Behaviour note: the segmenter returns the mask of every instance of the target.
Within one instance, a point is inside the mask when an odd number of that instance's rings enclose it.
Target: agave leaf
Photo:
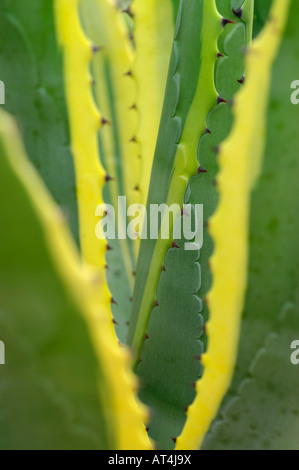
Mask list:
[[[263,170],[252,198],[250,233],[250,245],[249,280],[244,312],[237,365],[232,385],[220,411],[220,424],[212,427],[213,436],[206,439],[205,448],[219,447],[232,448],[298,448],[298,444],[292,439],[298,424],[295,411],[297,369],[290,361],[290,342],[299,337],[298,311],[298,285],[299,267],[298,234],[299,226],[297,217],[299,204],[297,194],[298,169],[297,156],[298,138],[296,127],[298,109],[290,103],[290,84],[299,73],[297,58],[298,50],[297,25],[299,14],[298,2],[292,1],[290,14],[281,49],[274,68],[268,114],[267,138]],[[260,409],[250,418],[246,410],[263,400],[266,385],[270,397],[264,404],[267,416]],[[252,397],[243,395],[243,383],[248,376],[254,378],[253,382]],[[227,406],[230,401],[241,394],[245,402]],[[242,423],[232,423],[237,409]],[[268,341],[277,346],[277,352],[268,347]],[[264,347],[268,350],[258,359]],[[275,374],[270,366],[270,360],[275,367]],[[257,377],[255,371],[258,366],[260,372]],[[263,380],[260,371],[265,375]],[[280,70],[284,70],[283,78]]]
[[[140,146],[140,152],[142,167],[141,179],[139,185],[141,193],[141,201],[145,206],[147,199],[153,159],[158,133],[164,97],[169,64],[177,14],[179,6],[179,0],[133,0],[132,7],[135,25],[134,32],[134,40],[136,48],[136,55],[133,70],[134,77],[138,86],[137,105],[139,116],[137,139]]]
[[[269,21],[262,34],[254,42],[246,56],[247,79],[244,88],[236,95],[234,107],[234,126],[230,135],[221,146],[219,156],[220,171],[217,180],[219,191],[219,206],[210,221],[210,232],[216,245],[211,261],[211,269],[213,277],[213,285],[208,297],[210,316],[207,326],[207,331],[209,340],[207,352],[203,355],[204,374],[202,379],[196,383],[196,398],[188,410],[186,423],[182,433],[177,442],[176,449],[195,448],[199,447],[208,428],[229,385],[233,372],[237,350],[240,320],[246,284],[247,262],[247,240],[250,192],[259,174],[264,147],[265,118],[272,64],[276,55],[287,16],[288,3],[277,0],[274,4]],[[229,237],[223,228],[230,227]],[[249,106],[248,114],[242,111]]]
[[[268,17],[273,0],[260,0],[255,2],[254,15],[254,26],[253,31],[254,37],[257,36],[262,29]]]
[[[104,117],[109,122],[99,132],[99,145],[101,162],[110,178],[104,189],[104,201],[114,207],[118,233],[127,227],[128,220],[125,212],[118,212],[118,196],[126,196],[128,205],[139,203],[140,199],[139,183],[141,170],[139,144],[131,139],[136,136],[137,126],[136,93],[136,84],[130,73],[132,68],[133,56],[132,46],[119,12],[110,0],[83,0],[80,5],[81,17],[86,34],[94,44],[103,48],[92,58],[92,71],[95,82],[95,100]],[[117,304],[113,304],[113,314],[117,322],[116,329],[119,338],[122,342],[126,341],[131,305],[130,299],[133,293],[135,265],[138,246],[130,238],[120,239],[108,239],[111,248],[106,255],[108,285]]]
[[[65,87],[69,119],[72,151],[74,157],[79,214],[79,221],[81,250],[84,261],[95,267],[102,269],[105,265],[105,257],[106,245],[94,235],[97,220],[95,215],[97,206],[103,204],[102,193],[103,187],[106,180],[106,174],[99,161],[97,131],[101,128],[102,118],[93,101],[91,90],[91,81],[88,73],[88,69],[94,50],[93,45],[85,36],[80,23],[78,6],[80,0],[62,1],[55,0],[55,18],[57,39],[63,53]]]
[[[151,419],[148,425],[149,435],[155,442],[158,449],[174,449],[174,439],[181,433],[186,417],[186,407],[194,400],[195,394],[194,384],[201,374],[200,356],[203,351],[203,346],[199,339],[202,333],[202,319],[199,314],[202,308],[200,299],[196,295],[200,285],[200,268],[197,262],[199,252],[173,248],[168,251],[165,262],[165,272],[162,271],[157,293],[158,305],[152,310],[148,328],[147,338],[143,347],[141,355],[141,361],[136,370],[141,382],[140,399],[151,408]]]
[[[131,4],[132,0],[116,0],[116,3],[119,9],[124,10],[128,8],[129,8],[130,4]]]
[[[175,203],[182,207],[187,186],[191,177],[197,173],[198,165],[196,154],[200,136],[205,132],[208,113],[217,101],[217,96],[214,84],[214,69],[217,53],[217,40],[221,30],[221,20],[214,3],[182,0],[180,7],[166,90],[166,94],[154,160],[147,206],[148,227],[150,227],[150,205],[167,203],[168,207]],[[172,239],[157,239],[142,239],[137,267],[137,271],[128,341],[138,358],[144,339],[151,311],[155,304],[157,288],[161,270],[167,250],[171,247]],[[170,220],[170,238],[172,235],[172,220]],[[201,93],[204,88],[206,93]]]
[[[97,295],[100,289],[105,290],[104,272],[94,271],[86,267],[82,269],[79,255],[68,230],[63,215],[49,195],[44,185],[27,159],[15,126],[11,119],[1,111],[0,120],[0,185],[1,199],[7,202],[0,207],[2,224],[0,251],[1,302],[0,311],[1,337],[6,346],[6,364],[0,368],[1,383],[0,442],[1,449],[92,449],[133,448],[148,449],[150,445],[142,422],[145,418],[144,410],[133,397],[133,383],[126,354],[119,349],[108,312],[110,305],[103,296],[99,299]]]
[[[266,450],[298,450],[298,442],[297,433],[299,428],[298,411],[298,366],[292,364],[290,359],[292,351],[289,347],[293,341],[299,337],[298,312],[298,295],[296,303],[291,305],[283,312],[275,330],[266,337],[263,347],[257,351],[247,372],[247,377],[241,383],[238,389],[238,393],[230,400],[222,410],[222,418],[213,427],[213,434],[207,437],[203,449]]]
[[[106,179],[105,172],[99,161],[97,131],[100,123],[104,124],[95,105],[91,92],[88,72],[88,68],[94,49],[85,36],[79,19],[79,0],[55,0],[55,15],[58,41],[63,50],[66,92],[71,134],[72,147],[75,163],[80,223],[81,250],[84,262],[93,267],[102,277],[105,263],[106,242],[96,237],[94,230],[96,206],[103,204],[102,193],[104,183]],[[136,406],[133,395],[129,396],[132,379],[124,367],[116,369],[111,366],[114,373],[112,377],[114,388],[116,389],[120,374],[123,378],[123,384],[115,395],[115,412],[119,414],[117,427],[119,447],[125,449],[149,447],[148,437],[144,437],[144,428],[141,422],[141,412]],[[112,301],[107,283],[95,287],[95,297],[94,301],[106,305]],[[107,336],[102,345],[106,362],[110,363],[110,350],[116,338],[111,329],[111,337]],[[112,325],[111,312],[106,310],[106,321]],[[127,406],[123,407],[126,389],[128,393]],[[81,116],[85,116],[83,123]],[[121,358],[122,352],[118,351]]]
[[[173,438],[179,435],[183,427],[186,417],[185,411],[195,398],[194,384],[200,377],[202,370],[199,357],[203,354],[205,339],[202,335],[203,320],[207,320],[208,316],[206,303],[203,311],[202,303],[210,285],[210,273],[208,267],[208,259],[211,254],[211,240],[205,229],[203,246],[201,250],[185,251],[186,240],[176,240],[177,248],[170,249],[166,256],[165,269],[159,280],[157,298],[159,306],[152,310],[148,328],[148,337],[141,354],[141,362],[135,371],[141,378],[142,388],[139,396],[151,409],[152,418],[149,424],[149,435],[154,438],[160,448],[174,447]],[[202,203],[204,207],[204,219],[208,219],[214,211],[217,203],[217,190],[213,182],[217,172],[217,165],[214,148],[228,135],[232,122],[232,113],[228,103],[218,103],[208,116],[209,133],[205,133],[199,140],[198,153],[198,164],[207,171],[191,179],[185,197],[185,203],[197,204]],[[243,52],[247,35],[246,28],[251,28],[251,21],[247,22],[235,16],[235,23],[225,27],[218,41],[218,46],[221,54],[215,65],[215,84],[219,95],[230,101],[240,86],[238,79],[243,76],[244,70]],[[247,9],[250,2],[246,2]]]
[[[213,250],[213,243],[208,230],[210,218],[215,211],[218,203],[218,190],[215,180],[219,171],[217,153],[220,144],[229,134],[233,121],[231,106],[234,96],[240,87],[244,76],[244,45],[249,45],[248,40],[252,27],[251,22],[253,1],[247,1],[243,6],[243,10],[251,11],[251,17],[242,16],[239,20],[234,14],[234,25],[228,24],[219,39],[218,46],[221,55],[216,65],[215,74],[215,83],[218,94],[221,98],[227,101],[227,103],[220,103],[212,109],[208,116],[207,123],[208,132],[200,138],[198,149],[198,160],[201,168],[205,169],[206,173],[201,173],[190,180],[188,200],[190,204],[203,203],[204,210],[203,247],[200,252],[201,276],[201,285],[199,294],[203,302],[202,313],[205,323],[209,316],[209,309],[206,300],[206,296],[211,287],[212,279],[209,263]],[[229,12],[222,1],[220,11],[227,16]],[[208,342],[205,333],[202,341]]]
[[[76,194],[76,187],[73,162],[70,150],[70,139],[63,80],[62,58],[56,43],[53,5],[53,1],[28,0],[26,3],[18,0],[3,0],[0,6],[0,59],[1,79],[5,83],[6,99],[5,109],[15,116],[23,137],[28,156],[41,175],[55,200],[63,210],[68,220],[74,237],[79,244],[78,225],[78,214]]]

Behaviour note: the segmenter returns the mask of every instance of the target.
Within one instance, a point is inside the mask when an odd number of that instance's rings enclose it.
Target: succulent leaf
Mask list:
[[[299,449],[295,434],[299,426],[296,391],[299,384],[294,358],[299,362],[299,339],[298,157],[297,107],[290,97],[298,81],[299,8],[296,0],[81,0],[2,0],[0,7],[0,105],[0,174],[1,219],[0,269],[0,449],[105,449],[109,450],[196,449]],[[203,204],[203,244],[201,249],[185,238],[184,224],[194,218],[195,204]],[[133,203],[147,204],[146,218],[142,219],[143,207],[136,208],[140,220],[134,241],[128,234],[128,223],[135,217],[126,213]],[[105,239],[99,218],[115,216],[116,238]],[[126,207],[119,205],[119,196],[126,196]],[[292,354],[294,342],[298,347],[297,355]]]
[[[138,86],[137,105],[139,116],[137,139],[140,145],[140,153],[142,168],[140,187],[142,204],[146,204],[153,160],[162,110],[169,64],[177,14],[179,6],[179,0],[133,0],[132,7],[135,25],[134,32],[134,40],[136,48],[136,55],[133,70],[134,77]]]
[[[24,3],[18,0],[13,0],[9,2],[3,1],[0,5],[0,59],[1,79],[5,84],[5,109],[15,117],[22,134],[28,156],[44,180],[55,200],[65,213],[75,239],[79,244],[78,214],[74,168],[72,156],[70,149],[70,136],[66,105],[66,99],[63,84],[63,70],[62,57],[58,50],[55,34],[55,27],[53,1],[28,0],[24,9]]]
[[[119,12],[110,0],[83,0],[80,4],[82,23],[87,36],[91,39],[93,43],[102,47],[101,51],[93,56],[92,63],[92,72],[94,79],[95,100],[102,114],[108,122],[99,132],[99,142],[100,158],[107,175],[111,178],[105,186],[103,196],[105,203],[113,206],[115,213],[117,234],[126,229],[128,221],[126,212],[118,211],[118,196],[126,196],[128,205],[140,203],[140,192],[139,188],[141,167],[139,146],[138,142],[132,142],[132,137],[136,135],[137,127],[136,87],[135,80],[129,72],[132,70],[133,54],[132,46]],[[117,302],[112,308],[116,323],[116,331],[120,340],[125,344],[131,307],[130,299],[133,293],[135,265],[138,247],[137,243],[128,238],[119,240],[116,235],[116,239],[107,239],[112,250],[107,251],[106,258],[108,283],[113,297]]]
[[[196,155],[199,138],[205,132],[208,113],[218,99],[214,85],[214,67],[217,54],[217,39],[221,31],[221,20],[213,2],[189,1],[183,0],[180,5],[172,54],[166,89],[166,98],[164,104],[153,166],[147,206],[147,216],[150,217],[150,205],[166,203],[169,208],[174,202],[182,208],[185,192],[190,178],[197,173],[198,165]],[[167,251],[171,246],[172,239],[142,239],[137,267],[137,271],[128,341],[138,358],[144,339],[151,311],[155,304],[157,288],[162,265]],[[170,219],[170,230],[174,227]],[[203,43],[202,37],[207,38]],[[204,88],[206,93],[201,93]]]
[[[195,397],[194,384],[200,376],[202,367],[200,361],[200,357],[203,351],[203,346],[199,339],[202,334],[203,321],[199,314],[202,308],[200,299],[196,295],[200,286],[200,267],[197,262],[198,256],[198,251],[186,251],[182,246],[178,248],[171,248],[166,255],[165,264],[165,270],[162,271],[157,293],[157,306],[152,310],[147,332],[148,339],[146,339],[141,353],[141,361],[136,370],[137,375],[140,379],[141,387],[139,394],[140,399],[149,406],[151,411],[151,419],[148,425],[149,435],[155,442],[158,449],[174,449],[174,439],[181,433],[186,417],[186,408],[191,404]]]
[[[130,372],[127,354],[118,347],[108,310],[110,306],[103,296],[98,298],[98,291],[105,286],[104,272],[93,271],[86,266],[82,269],[79,255],[65,222],[63,215],[51,198],[36,172],[27,160],[15,126],[10,117],[0,112],[0,159],[1,197],[9,202],[0,208],[3,225],[0,253],[1,299],[1,334],[7,346],[7,365],[0,370],[1,378],[1,448],[50,449],[93,449],[132,448],[149,449],[150,445],[143,423],[146,417],[145,411],[134,398],[133,389],[134,382]]]
[[[195,397],[194,383],[200,378],[202,370],[200,359],[207,338],[203,337],[203,321],[208,319],[207,304],[203,309],[202,305],[206,294],[210,287],[210,272],[208,268],[208,262],[212,249],[211,240],[205,228],[203,247],[199,250],[187,251],[184,246],[187,240],[176,240],[177,248],[170,249],[164,262],[165,270],[161,272],[157,293],[158,307],[154,307],[149,320],[148,333],[149,338],[145,343],[141,353],[141,362],[137,367],[136,372],[141,378],[142,389],[139,396],[151,409],[152,418],[149,424],[149,435],[156,441],[159,448],[174,447],[173,438],[180,434],[186,418],[185,410],[193,401]],[[205,171],[192,178],[187,190],[184,202],[193,205],[200,203],[204,205],[204,218],[206,223],[215,210],[217,202],[217,189],[213,183],[218,170],[217,159],[214,149],[229,133],[232,123],[232,114],[228,103],[217,103],[217,95],[215,91],[215,106],[210,112],[207,119],[209,132],[200,137],[197,155],[198,163]],[[244,63],[243,54],[246,38],[246,28],[251,28],[251,24],[237,18],[236,24],[226,25],[218,41],[218,46],[221,56],[215,62],[215,85],[219,96],[223,96],[226,100],[231,101],[235,93],[241,85],[237,80],[244,75]]]
[[[54,0],[57,38],[63,53],[64,75],[70,129],[72,152],[74,158],[78,201],[80,238],[82,256],[84,261],[97,268],[103,269],[105,265],[106,244],[95,236],[96,217],[95,212],[98,205],[103,204],[102,192],[106,177],[105,172],[99,161],[97,132],[101,126],[102,120],[100,113],[97,109],[93,100],[91,90],[91,81],[87,70],[93,54],[93,45],[85,36],[80,23],[78,6],[80,0],[62,1]]]
[[[298,287],[299,265],[298,240],[298,208],[297,185],[299,173],[296,151],[298,144],[297,121],[298,109],[290,103],[290,83],[299,75],[298,58],[298,32],[296,26],[299,16],[298,2],[292,1],[289,17],[280,52],[274,66],[270,98],[267,112],[268,120],[265,159],[262,172],[252,197],[250,229],[250,242],[249,277],[238,356],[233,382],[220,410],[218,419],[211,429],[212,435],[208,435],[203,448],[224,448],[297,449],[298,445],[289,433],[289,429],[296,430],[298,423],[294,405],[297,399],[296,387],[298,371],[290,360],[291,353],[290,344],[299,336],[298,311]],[[247,389],[246,379],[252,378],[251,397],[243,390]],[[240,424],[233,421],[237,409],[241,420]],[[260,407],[250,417],[248,413],[256,405]],[[264,400],[264,410],[258,405]],[[264,393],[269,393],[266,401]],[[283,155],[283,168],[280,166]],[[275,344],[278,351],[272,350]],[[280,70],[284,70],[283,78]]]
[[[250,193],[259,173],[264,148],[265,118],[272,64],[278,49],[286,20],[289,2],[283,2],[276,0],[272,9],[269,21],[262,34],[256,39],[246,55],[246,63],[247,79],[245,85],[235,98],[234,111],[234,125],[230,135],[220,147],[219,158],[220,171],[216,181],[219,191],[219,205],[210,222],[210,232],[216,245],[211,261],[211,269],[213,277],[213,285],[208,297],[210,317],[207,326],[207,332],[209,340],[207,352],[203,356],[204,373],[202,379],[196,383],[197,396],[187,412],[187,420],[181,436],[177,440],[176,449],[195,448],[199,447],[208,428],[229,385],[233,372],[237,350],[240,320],[246,284],[247,264],[247,240]],[[225,226],[230,227],[230,237],[224,231]],[[249,107],[248,113],[244,114],[243,109]]]

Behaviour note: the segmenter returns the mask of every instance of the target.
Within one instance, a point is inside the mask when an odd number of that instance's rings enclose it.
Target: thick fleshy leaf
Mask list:
[[[205,448],[216,448],[298,449],[298,443],[295,437],[298,426],[298,418],[296,410],[297,395],[296,386],[298,374],[297,366],[291,363],[291,342],[299,338],[298,303],[299,257],[298,244],[299,223],[298,218],[299,201],[297,191],[299,172],[297,149],[299,144],[297,129],[298,109],[290,101],[291,90],[290,85],[299,74],[298,59],[298,30],[296,26],[299,16],[299,7],[295,0],[291,4],[289,19],[279,55],[274,68],[268,114],[267,138],[264,164],[262,172],[252,198],[250,233],[250,248],[249,280],[244,313],[237,365],[232,385],[220,411],[219,417],[204,444]],[[283,77],[280,70],[284,70]]]
[[[204,300],[210,284],[210,272],[208,268],[208,260],[211,254],[211,240],[205,228],[202,250],[187,251],[185,247],[186,240],[176,240],[177,248],[170,249],[164,262],[165,270],[160,277],[157,295],[158,306],[153,308],[149,321],[148,332],[149,338],[145,343],[141,356],[141,362],[137,368],[137,373],[142,379],[142,387],[140,396],[144,402],[151,406],[153,418],[149,424],[149,435],[155,439],[161,448],[174,446],[173,438],[179,436],[186,418],[185,410],[195,399],[195,383],[200,377],[202,370],[200,359],[206,339],[203,335],[203,323],[208,317],[207,306]],[[197,156],[198,163],[205,172],[200,172],[198,176],[192,178],[188,187],[184,202],[192,205],[203,204],[205,223],[215,210],[217,202],[217,189],[213,183],[218,169],[215,148],[228,135],[233,121],[229,103],[218,102],[215,95],[215,106],[210,112],[207,119],[208,131],[199,140]],[[238,81],[244,72],[243,52],[246,39],[246,28],[251,28],[251,23],[235,17],[235,24],[226,25],[218,41],[219,52],[223,55],[215,59],[215,84],[218,94],[230,102],[241,85]]]
[[[0,2],[0,61],[1,79],[5,84],[6,100],[5,109],[11,113],[16,118],[24,140],[28,156],[41,175],[54,198],[64,212],[75,238],[79,244],[76,186],[73,161],[70,149],[70,138],[63,79],[63,69],[62,58],[56,42],[53,1],[27,0],[26,4],[19,0],[5,0]]]
[[[0,113],[0,186],[1,200],[7,202],[0,207],[2,225],[0,249],[0,322],[1,340],[5,345],[5,364],[0,367],[0,449],[98,449],[135,448],[146,449],[150,447],[142,421],[145,416],[143,410],[134,399],[132,379],[124,352],[119,349],[108,312],[109,303],[96,295],[100,287],[105,285],[104,272],[100,273],[81,268],[79,256],[62,214],[50,197],[43,184],[27,160],[15,126],[11,119]]]
[[[83,0],[80,4],[82,23],[86,34],[101,50],[92,57],[92,72],[94,79],[94,97],[104,119],[104,125],[99,133],[99,142],[100,158],[107,175],[107,183],[104,188],[103,197],[105,203],[112,205],[116,221],[116,231],[115,238],[108,237],[108,242],[111,249],[106,253],[107,275],[108,284],[116,304],[113,304],[112,311],[117,324],[116,331],[120,340],[125,343],[127,337],[128,323],[130,313],[134,282],[134,273],[136,269],[136,259],[138,248],[137,241],[133,241],[128,237],[122,239],[119,234],[126,230],[129,220],[126,213],[118,203],[118,196],[126,197],[126,205],[136,204],[140,202],[140,193],[139,186],[141,175],[141,166],[139,144],[131,139],[136,136],[138,111],[136,105],[136,83],[130,72],[132,68],[134,58],[133,49],[120,13],[110,0]],[[107,208],[108,218],[112,219],[111,208]]]
[[[192,448],[196,449],[200,446],[206,433],[229,386],[233,373],[236,359],[241,316],[246,288],[248,260],[248,222],[251,190],[259,175],[263,156],[267,106],[272,66],[277,53],[287,16],[289,3],[276,0],[271,11],[270,18],[262,34],[253,42],[246,55],[246,81],[244,87],[236,96],[234,102],[234,125],[231,133],[221,146],[218,158],[220,168],[217,178],[217,186],[219,190],[219,203],[216,211],[210,220],[209,229],[214,241],[215,247],[211,262],[211,270],[213,277],[213,284],[208,296],[210,318],[207,324],[208,344],[207,352],[203,356],[204,373],[202,379],[196,383],[197,394],[195,400],[188,410],[186,423],[182,433],[177,442],[177,449]],[[229,235],[224,231],[224,227],[229,227]],[[243,112],[247,107],[248,113]]]
[[[174,203],[178,205],[178,209],[174,215],[174,219],[180,215],[187,186],[191,177],[196,174],[198,169],[197,148],[200,136],[205,132],[207,116],[217,101],[217,95],[214,84],[214,68],[217,57],[217,40],[221,30],[221,19],[213,3],[183,0],[180,6],[166,90],[166,98],[164,104],[156,149],[147,204],[147,227],[149,232],[150,225],[151,205],[167,204],[169,208]],[[171,219],[169,237],[156,239],[148,237],[141,242],[133,300],[128,342],[132,346],[137,357],[140,353],[151,311],[155,304],[157,288],[162,267],[167,250],[171,247],[173,223]],[[169,216],[166,212],[165,217]]]
[[[136,50],[136,55],[133,69],[133,73],[137,86],[137,106],[139,117],[137,139],[140,145],[141,169],[141,178],[139,184],[142,204],[146,204],[151,175],[152,165],[158,133],[165,92],[168,71],[177,15],[180,0],[134,0],[132,4],[132,10],[134,17],[134,39]]]

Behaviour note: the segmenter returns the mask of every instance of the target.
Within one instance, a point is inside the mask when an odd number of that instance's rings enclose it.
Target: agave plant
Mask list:
[[[0,449],[269,449],[297,449],[298,410],[297,399],[298,372],[290,357],[299,337],[298,307],[299,254],[297,238],[299,231],[297,184],[299,178],[297,108],[290,101],[294,80],[299,79],[298,53],[299,35],[299,6],[297,0],[130,0],[2,0],[0,7],[0,77],[5,103],[0,114],[0,221],[0,342],[3,359],[0,368]],[[199,205],[203,208],[203,244],[176,235],[186,220],[192,221]],[[172,217],[166,210],[158,220],[157,236],[152,236],[152,207],[175,207]],[[164,224],[169,227],[169,236],[162,236]],[[111,222],[116,234],[105,231]]]

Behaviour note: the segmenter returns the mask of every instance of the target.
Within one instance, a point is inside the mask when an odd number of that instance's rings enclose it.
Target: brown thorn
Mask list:
[[[222,98],[220,97],[222,96],[218,95],[217,100],[217,104],[224,103],[226,103],[227,105],[228,102]]]
[[[192,357],[194,358],[192,359],[196,360],[201,361],[201,355],[197,355]]]
[[[166,272],[166,269],[164,264],[161,269],[162,269],[162,271]]]
[[[159,304],[157,300],[155,300],[154,306],[157,307],[159,306]]]
[[[233,21],[225,18],[222,18],[222,25],[223,29],[227,24],[235,24],[237,23]]]
[[[118,325],[119,325],[117,321],[113,318],[113,324]]]
[[[101,120],[101,124],[104,125],[112,125],[112,122],[106,118],[104,117],[102,117]]]
[[[199,166],[198,169],[197,174],[205,173],[209,172],[208,171],[204,169]]]
[[[94,44],[92,46],[92,51],[95,55],[97,52],[103,51],[104,47],[102,46],[98,46]]]
[[[118,304],[112,296],[111,301],[111,303],[115,305],[119,305]]]
[[[172,243],[172,248],[179,248],[179,247],[174,240]]]
[[[109,181],[114,181],[114,178],[112,177],[108,174],[105,176],[105,179],[106,183],[111,182]]]
[[[129,7],[123,10],[122,9],[122,13],[126,13],[127,14],[133,19],[134,19],[134,15],[132,11],[130,5]]]
[[[240,8],[237,10],[236,10],[233,8],[232,10],[234,15],[241,19],[243,15],[243,10],[244,9]]]

